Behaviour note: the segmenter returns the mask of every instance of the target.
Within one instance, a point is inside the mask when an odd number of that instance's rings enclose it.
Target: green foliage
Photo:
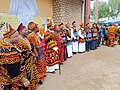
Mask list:
[[[120,0],[109,0],[108,4],[110,8],[110,17],[115,18],[117,18],[119,16],[120,12]]]
[[[108,0],[108,3],[106,2],[99,1],[98,8],[98,19],[104,18],[108,18],[109,20],[110,17],[114,18],[118,18],[116,17],[120,16],[120,0]],[[91,8],[91,15],[92,19],[91,17],[92,21],[94,18],[94,14],[95,6],[94,4],[93,8],[94,7],[92,10]]]
[[[108,16],[110,12],[109,11],[109,7],[106,2],[99,2],[98,6],[99,4],[98,9],[98,14],[99,12],[98,17],[98,19],[103,18],[109,17]]]

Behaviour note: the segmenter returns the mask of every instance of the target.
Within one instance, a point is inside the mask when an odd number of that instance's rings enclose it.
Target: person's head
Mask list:
[[[38,24],[34,23],[35,22],[30,22],[28,25],[28,30],[32,31],[30,32],[35,32],[35,33],[39,32],[39,29]]]
[[[5,40],[6,38],[8,42],[12,44],[14,44],[18,43],[19,37],[19,33],[16,29],[15,31],[10,25],[9,28],[10,26],[10,30],[4,34],[3,35]]]
[[[41,27],[43,28],[40,28],[40,31],[39,31],[42,36],[45,32],[45,28]]]
[[[61,23],[58,25],[60,29],[63,29],[64,28],[64,24],[62,23]]]
[[[47,29],[52,30],[53,30],[53,25],[52,27],[53,24],[51,20],[47,23]]]
[[[97,23],[93,23],[92,26],[92,28],[97,28]]]
[[[45,35],[44,36],[45,42],[46,42],[52,39],[53,38],[51,33],[47,31]]]
[[[65,27],[69,27],[69,23],[67,22],[64,23]]]
[[[18,28],[17,30],[21,36],[22,35],[23,37],[27,37],[28,33],[28,31],[26,27],[21,23]]]
[[[53,28],[53,29],[55,32],[59,32],[60,30],[60,28],[56,23]]]
[[[112,26],[116,26],[115,22],[114,24],[113,22]]]
[[[67,30],[68,29],[64,28],[63,33],[66,34],[67,34]]]
[[[118,28],[118,31],[120,31],[120,25]]]
[[[83,28],[84,26],[84,24],[80,24],[80,28]]]
[[[74,27],[76,27],[76,22],[74,20],[72,23],[73,28]]]

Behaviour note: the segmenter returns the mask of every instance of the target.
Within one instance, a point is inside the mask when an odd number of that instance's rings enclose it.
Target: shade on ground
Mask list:
[[[87,52],[83,54],[79,54],[75,55],[71,58],[66,61],[62,67],[62,75],[59,75],[57,70],[56,74],[47,74],[47,77],[46,77],[43,85],[37,87],[37,90],[120,90],[120,46],[115,46],[114,48],[110,47],[109,47],[104,46],[100,47],[96,50],[95,51]]]

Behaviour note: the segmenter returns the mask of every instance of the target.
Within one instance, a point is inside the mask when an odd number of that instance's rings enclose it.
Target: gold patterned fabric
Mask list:
[[[47,43],[46,48],[46,53],[45,51],[46,59],[47,66],[52,66],[59,63],[58,58],[58,50],[56,51],[52,48],[57,47],[57,45],[56,41],[52,40],[51,41]]]
[[[3,85],[10,85],[14,83],[15,85],[15,83],[20,81],[25,75],[25,74],[24,70],[23,72],[18,71],[21,69],[19,67],[22,62],[23,62],[23,58],[22,58],[20,53],[15,47],[10,44],[8,44],[3,41],[1,41],[0,44],[0,74],[1,72],[0,80],[0,84]],[[12,65],[16,65],[14,67],[15,69],[14,70],[9,68],[14,66]],[[17,72],[13,72],[16,70],[18,70]],[[14,77],[10,77],[13,75],[14,75]]]

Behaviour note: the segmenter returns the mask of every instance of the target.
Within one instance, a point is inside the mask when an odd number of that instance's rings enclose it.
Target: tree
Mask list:
[[[99,12],[98,17],[99,18],[97,19],[104,18],[108,17],[109,19],[109,14],[110,14],[109,10],[109,6],[108,5],[106,2],[99,2],[98,6],[99,4],[98,9],[98,14]]]
[[[109,18],[110,17],[109,13],[110,15],[109,8],[109,7],[107,3],[105,2],[103,2],[99,1],[98,8],[98,19],[105,18]],[[94,15],[95,5],[93,6],[94,8],[92,9],[91,10],[91,17],[94,17]]]
[[[109,5],[110,13],[110,17],[115,18],[117,18],[119,16],[120,12],[120,0],[109,0],[108,5]]]

